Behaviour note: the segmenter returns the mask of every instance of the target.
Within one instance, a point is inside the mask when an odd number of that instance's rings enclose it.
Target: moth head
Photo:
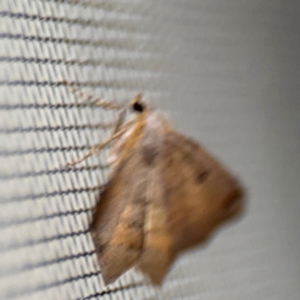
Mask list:
[[[142,93],[138,93],[130,103],[129,107],[135,112],[138,113],[142,113],[148,109],[150,109],[149,108],[148,104],[144,101],[142,99]]]

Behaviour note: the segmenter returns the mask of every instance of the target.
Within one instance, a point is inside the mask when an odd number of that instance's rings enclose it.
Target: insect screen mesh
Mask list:
[[[263,1],[218,0],[156,1],[123,0],[111,1],[58,1],[2,0],[0,4],[0,188],[1,192],[0,209],[0,299],[184,299],[298,299],[300,293],[299,182],[300,157],[299,118],[299,49],[299,3],[285,0]],[[160,291],[147,285],[140,274],[130,271],[114,284],[104,288],[87,229],[100,187],[107,181],[106,153],[89,159],[72,170],[61,170],[63,165],[79,157],[93,145],[109,137],[111,130],[108,125],[116,121],[116,114],[88,104],[81,105],[82,99],[71,92],[64,79],[91,94],[124,103],[139,91],[143,91],[152,103],[165,111],[179,129],[203,143],[229,165],[243,180],[249,191],[247,213],[242,221],[223,230],[207,247],[189,252],[178,259]]]

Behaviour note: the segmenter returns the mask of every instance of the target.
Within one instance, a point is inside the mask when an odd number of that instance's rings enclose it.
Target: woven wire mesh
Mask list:
[[[125,299],[298,299],[300,293],[299,182],[300,157],[299,118],[299,78],[299,20],[300,6],[298,2],[278,0],[264,1],[217,0],[157,1],[120,0],[114,1],[56,1],[2,0],[0,4],[0,137],[0,186],[1,190],[0,213],[0,299]],[[76,159],[92,146],[108,137],[112,132],[105,127],[116,120],[116,114],[88,104],[79,106],[79,100],[63,82],[63,79],[91,94],[124,103],[139,91],[143,91],[151,102],[165,111],[180,130],[200,141],[225,161],[243,180],[249,191],[249,205],[243,221],[222,231],[207,247],[189,252],[179,259],[168,275],[162,289],[155,289],[148,285],[140,274],[130,271],[112,285],[104,287],[87,228],[102,184],[107,181],[106,153],[91,158],[70,171],[62,170],[61,165]]]

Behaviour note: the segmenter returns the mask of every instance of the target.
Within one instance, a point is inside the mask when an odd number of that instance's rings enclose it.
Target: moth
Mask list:
[[[113,165],[113,170],[110,178],[100,196],[90,229],[96,252],[97,257],[105,284],[110,284],[132,267],[136,267],[149,278],[152,284],[160,285],[178,255],[184,251],[207,241],[220,225],[237,216],[242,212],[244,205],[244,189],[237,179],[216,159],[199,144],[175,130],[162,112],[142,101],[142,95],[138,94],[129,106],[134,116],[127,124],[122,116],[114,134],[107,142],[97,146],[88,154],[76,163],[99,151],[112,142],[110,157]]]

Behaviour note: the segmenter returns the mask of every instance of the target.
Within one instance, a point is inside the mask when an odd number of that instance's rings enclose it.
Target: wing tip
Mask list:
[[[109,274],[102,269],[101,268],[102,272],[101,273],[103,281],[105,285],[106,286],[107,286],[113,283],[117,280],[119,276],[113,276]]]

